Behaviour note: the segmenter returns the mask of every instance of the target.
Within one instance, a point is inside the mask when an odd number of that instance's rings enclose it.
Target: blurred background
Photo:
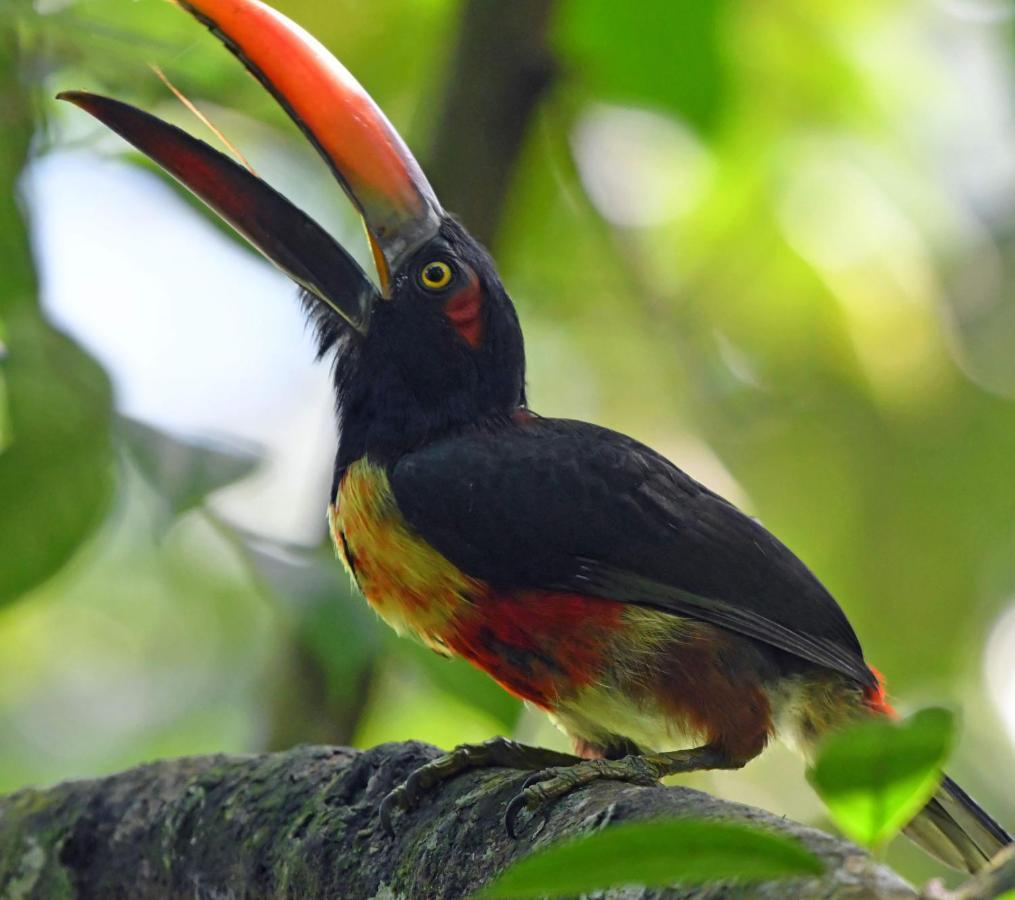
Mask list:
[[[530,399],[540,413],[588,419],[635,435],[761,519],[812,567],[843,604],[902,712],[933,701],[961,710],[963,727],[951,772],[1008,826],[1015,826],[1015,210],[1015,4],[1008,0],[721,0],[619,4],[603,0],[276,0],[344,60],[408,139],[444,202],[494,251],[527,333]],[[157,65],[272,182],[367,260],[359,223],[325,168],[271,99],[209,35],[164,0],[1,0],[0,26],[0,791],[113,771],[157,756],[278,749],[302,742],[374,743],[415,737],[445,746],[502,733],[563,748],[563,738],[478,673],[393,637],[354,593],[328,542],[324,518],[335,440],[327,362],[318,364],[291,283],[84,113],[52,100],[58,89],[85,88],[115,94],[214,140],[151,71]],[[697,776],[698,787],[821,825],[828,823],[795,758],[778,747],[740,773]],[[941,872],[900,840],[889,860],[916,881]]]

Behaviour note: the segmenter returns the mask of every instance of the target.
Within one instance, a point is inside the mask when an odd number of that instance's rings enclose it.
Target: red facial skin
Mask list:
[[[483,341],[483,298],[482,289],[474,273],[466,285],[448,298],[444,305],[444,313],[460,336],[473,349],[478,348]]]

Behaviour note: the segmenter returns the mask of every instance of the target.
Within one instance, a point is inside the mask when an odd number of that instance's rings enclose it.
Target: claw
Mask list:
[[[512,798],[505,809],[504,818],[505,829],[509,837],[513,840],[518,840],[519,833],[516,827],[517,818],[523,807],[527,807],[528,803],[528,798],[523,790]]]
[[[403,809],[410,808],[416,805],[425,787],[422,783],[423,779],[421,775],[424,770],[422,767],[413,771],[408,777],[401,787],[396,790],[401,791],[401,801]]]
[[[551,768],[534,772],[525,778],[518,793],[509,802],[505,810],[504,817],[505,830],[511,839],[517,840],[519,836],[517,826],[518,816],[523,807],[533,811],[541,807],[546,798],[534,787],[541,782],[552,780],[559,775],[560,768]],[[550,814],[545,810],[542,819],[535,829],[534,835],[539,833],[545,825]]]
[[[390,792],[383,798],[378,809],[378,816],[382,829],[388,837],[394,837],[394,830],[392,822],[392,814],[395,809],[406,809],[408,805],[404,786],[399,786]]]
[[[412,772],[403,784],[389,793],[381,802],[377,812],[383,829],[389,836],[394,834],[392,819],[395,809],[407,810],[417,805],[425,792],[465,771],[481,767],[540,768],[549,765],[567,765],[577,762],[577,758],[560,752],[527,746],[502,738],[494,738],[481,744],[461,745],[450,752],[429,762]]]
[[[557,766],[534,772],[525,779],[518,794],[509,802],[505,812],[505,828],[512,840],[518,837],[518,817],[523,807],[534,810],[562,797],[583,786],[602,779],[612,779],[639,785],[655,785],[663,772],[657,761],[641,756],[631,756],[617,761],[596,759],[583,761],[567,767]],[[548,817],[547,812],[536,832],[544,826]]]

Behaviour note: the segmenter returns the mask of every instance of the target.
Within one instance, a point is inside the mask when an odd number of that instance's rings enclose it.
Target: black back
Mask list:
[[[497,422],[448,437],[402,457],[390,467],[389,477],[400,510],[420,535],[465,572],[498,586],[573,591],[652,607],[719,625],[874,687],[877,681],[865,663],[857,637],[835,600],[802,562],[762,526],[647,447],[619,433],[578,421],[532,418],[527,421]]]

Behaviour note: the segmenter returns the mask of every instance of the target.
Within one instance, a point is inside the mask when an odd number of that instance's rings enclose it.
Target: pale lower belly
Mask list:
[[[660,752],[687,749],[706,743],[703,735],[650,700],[639,703],[616,689],[596,686],[585,689],[572,699],[561,703],[549,715],[552,722],[569,737],[597,745],[608,745],[618,737],[625,738],[644,750]]]
[[[707,744],[707,737],[673,712],[650,700],[638,702],[622,692],[597,686],[585,690],[570,701],[562,703],[549,714],[551,721],[570,737],[593,745],[608,746],[618,737],[625,738],[647,752],[663,752],[689,749]],[[789,679],[765,691],[772,713],[771,736],[808,761],[812,760],[818,738],[868,713],[859,698],[859,689],[838,675],[828,674],[826,678],[809,683],[802,679]]]

